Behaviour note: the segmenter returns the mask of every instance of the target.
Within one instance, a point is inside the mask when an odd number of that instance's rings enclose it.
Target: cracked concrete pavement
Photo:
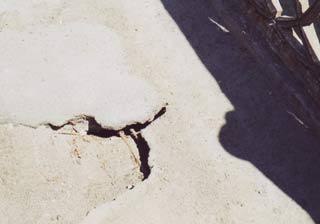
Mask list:
[[[318,193],[319,182],[313,179],[319,171],[317,167],[319,142],[295,119],[289,105],[281,99],[281,93],[274,84],[270,73],[259,66],[252,55],[230,33],[220,29],[224,22],[215,15],[215,10],[225,8],[214,1],[155,1],[147,0],[131,2],[121,0],[29,1],[3,1],[0,5],[0,44],[2,51],[0,63],[0,103],[4,105],[0,109],[0,164],[0,223],[74,223],[91,224],[114,223],[315,223],[320,220]],[[142,182],[142,173],[127,148],[142,162],[146,145],[150,150],[147,160],[152,173]],[[87,117],[94,117],[99,127],[89,125]],[[56,130],[39,124],[66,125]],[[153,121],[153,118],[165,104],[167,110]],[[85,115],[80,121],[72,122],[78,115]],[[129,126],[147,122],[147,126]]]

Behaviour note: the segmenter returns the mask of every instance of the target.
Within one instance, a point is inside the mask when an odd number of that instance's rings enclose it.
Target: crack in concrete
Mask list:
[[[139,167],[140,171],[143,175],[143,180],[147,179],[151,173],[151,168],[148,160],[149,158],[150,148],[147,141],[140,132],[154,121],[163,115],[166,111],[166,107],[164,106],[159,111],[153,118],[143,123],[138,122],[130,125],[128,125],[121,129],[117,130],[104,128],[103,126],[96,121],[94,116],[80,115],[74,118],[69,120],[61,126],[56,126],[50,123],[42,124],[48,127],[55,131],[57,131],[63,128],[68,125],[74,126],[85,121],[89,123],[87,128],[86,135],[91,135],[103,138],[117,137],[121,137],[127,145],[129,149],[131,156],[133,160]],[[139,160],[134,154],[132,148],[130,144],[126,139],[127,137],[132,138],[138,150],[139,156]],[[77,132],[79,131],[73,129]]]
[[[21,123],[17,123],[7,122],[0,123],[0,125],[9,124],[20,126],[24,126],[29,128],[36,129],[40,127],[48,127],[54,131],[60,130],[69,125],[73,127],[72,128],[76,133],[80,132],[74,128],[76,125],[87,121],[87,129],[84,134],[104,138],[117,137],[121,137],[125,142],[128,146],[131,156],[136,164],[139,166],[140,171],[143,175],[142,181],[148,178],[151,173],[151,168],[149,165],[148,161],[150,150],[148,143],[141,133],[141,131],[160,117],[166,112],[166,107],[168,104],[167,102],[154,116],[154,117],[144,122],[138,122],[128,125],[123,128],[119,129],[104,128],[102,125],[97,122],[94,116],[86,115],[85,114],[79,115],[67,121],[63,124],[59,126],[53,124],[49,122],[43,123],[36,126],[32,126]],[[125,139],[128,137],[130,137],[134,141],[139,153],[139,159],[137,159],[133,152],[132,148]],[[60,134],[73,135],[78,135],[73,133],[62,133]]]

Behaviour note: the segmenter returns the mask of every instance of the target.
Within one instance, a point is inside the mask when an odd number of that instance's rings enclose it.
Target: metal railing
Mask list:
[[[312,4],[310,6],[304,13],[302,10],[302,6],[299,0],[294,0],[294,2],[296,17],[285,17],[279,16],[281,17],[276,18],[276,24],[282,28],[293,29],[301,40],[303,44],[307,51],[307,53],[310,59],[314,62],[318,62],[318,58],[311,45],[305,32],[303,28],[303,26],[307,26],[319,20],[320,8],[320,0],[317,0]]]
[[[316,0],[310,5],[308,9],[303,12],[301,2],[298,0],[291,0],[292,5],[294,6],[295,16],[281,16],[277,17],[279,13],[274,3],[278,0],[250,0],[255,6],[260,15],[261,15],[267,19],[274,21],[275,25],[284,30],[294,30],[297,35],[300,39],[303,45],[306,50],[307,55],[310,60],[319,64],[319,60],[303,28],[304,27],[316,22],[319,20],[320,8],[320,0]]]

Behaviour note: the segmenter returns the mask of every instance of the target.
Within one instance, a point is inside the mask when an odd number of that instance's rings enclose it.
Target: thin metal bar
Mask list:
[[[296,18],[289,18],[278,17],[276,20],[278,25],[282,27],[287,27],[287,28],[299,26],[305,26],[310,25],[310,24],[315,22],[319,19],[320,9],[320,0],[316,0],[306,11],[306,12]]]
[[[307,50],[309,59],[313,61],[313,62],[317,62],[318,60],[317,56],[312,47],[302,26],[300,25],[293,27],[293,28],[302,41],[304,46],[305,46],[306,50]],[[303,15],[302,6],[299,0],[295,0],[296,12],[298,18],[301,18]]]

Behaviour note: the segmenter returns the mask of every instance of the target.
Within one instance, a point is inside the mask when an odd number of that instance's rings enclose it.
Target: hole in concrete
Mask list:
[[[151,169],[149,165],[149,158],[150,148],[147,142],[139,132],[136,136],[131,135],[131,136],[135,143],[138,149],[139,153],[140,161],[141,165],[140,167],[140,171],[143,175],[143,180],[147,179],[149,176],[151,172]]]
[[[123,132],[126,136],[130,136],[134,141],[138,150],[139,154],[140,162],[140,171],[143,175],[143,180],[147,179],[151,173],[151,169],[149,165],[149,158],[150,148],[147,142],[141,133],[141,130],[145,128],[149,125],[154,121],[163,115],[166,111],[166,107],[163,107],[152,119],[144,123],[137,123],[129,125],[119,130],[115,130],[103,128],[95,119],[94,117],[88,116],[82,116],[82,120],[88,121],[88,128],[87,135],[92,135],[103,138],[117,137],[121,137],[119,132]],[[61,126],[56,126],[51,124],[47,124],[51,129],[56,131],[62,128],[67,125],[74,125],[74,121],[71,120]]]

